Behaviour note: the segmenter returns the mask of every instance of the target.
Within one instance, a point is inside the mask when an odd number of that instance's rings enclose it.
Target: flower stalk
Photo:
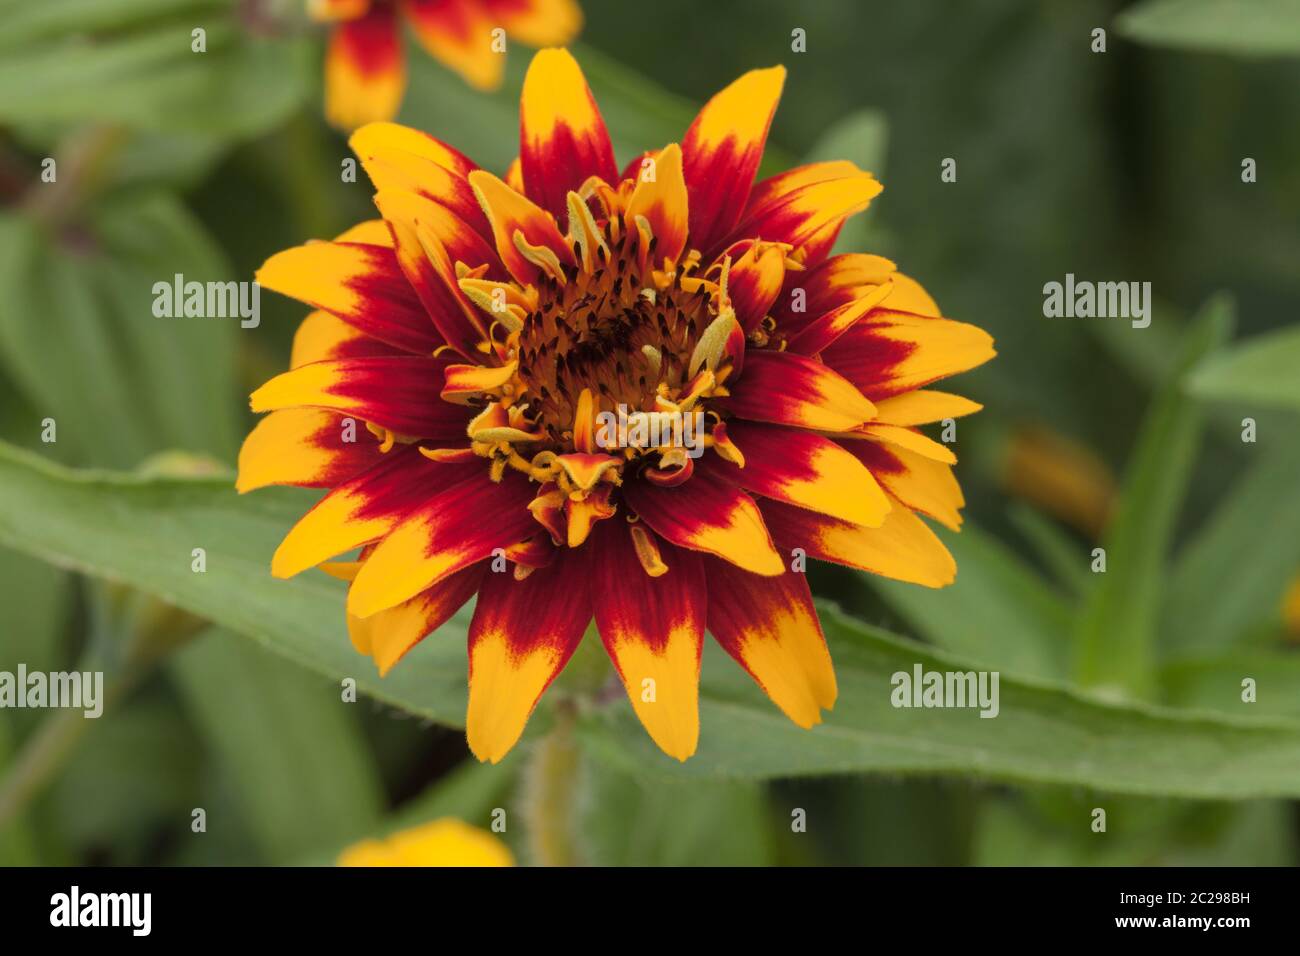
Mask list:
[[[564,700],[555,707],[555,725],[537,745],[525,774],[525,813],[530,855],[534,864],[544,866],[582,866],[582,856],[576,831],[577,807],[580,794],[581,759],[575,733],[577,707],[571,700]]]

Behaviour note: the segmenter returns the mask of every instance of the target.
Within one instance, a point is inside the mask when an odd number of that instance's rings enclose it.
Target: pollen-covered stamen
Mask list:
[[[540,484],[530,509],[556,546],[580,547],[598,522],[618,512],[628,466],[660,486],[680,484],[692,477],[695,455],[714,444],[709,433],[722,423],[716,412],[708,413],[708,400],[728,395],[726,383],[740,367],[745,341],[728,293],[729,256],[702,275],[700,253],[683,249],[684,234],[670,235],[662,250],[652,222],[672,228],[672,221],[629,179],[615,188],[593,178],[568,195],[567,247],[532,245],[516,230],[513,250],[535,268],[529,284],[488,280],[482,272],[459,271],[461,291],[482,311],[496,317],[490,347],[497,360],[489,366],[452,365],[446,369],[443,399],[483,407],[469,425],[472,453],[490,460],[490,476],[499,482],[511,468]],[[663,565],[648,552],[642,556],[649,574],[663,573]],[[666,150],[670,171],[677,154]],[[632,214],[638,200],[647,214]]]
[[[665,396],[675,398],[691,381],[690,358],[714,318],[711,285],[695,280],[690,291],[682,287],[686,270],[659,277],[646,274],[638,263],[641,233],[614,229],[607,223],[596,233],[586,232],[575,244],[575,259],[593,261],[592,272],[567,267],[563,285],[544,278],[537,292],[538,308],[526,317],[518,337],[519,378],[538,428],[557,444],[570,443],[577,402],[584,389],[592,390],[595,413],[623,408],[631,412],[663,410],[659,401]],[[580,214],[575,216],[584,230],[595,226],[594,220]]]

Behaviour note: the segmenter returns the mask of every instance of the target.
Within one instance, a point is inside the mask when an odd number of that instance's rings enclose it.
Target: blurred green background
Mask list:
[[[1000,357],[950,386],[987,406],[957,427],[968,527],[948,540],[960,566],[956,585],[938,593],[827,567],[812,572],[842,690],[834,716],[810,735],[791,727],[722,655],[706,653],[701,753],[682,768],[656,752],[622,700],[581,706],[576,787],[558,794],[573,860],[601,864],[1294,864],[1300,764],[1300,621],[1287,622],[1283,598],[1300,565],[1300,337],[1300,5],[1289,0],[1105,2],[654,3],[589,2],[576,51],[613,135],[619,160],[680,137],[701,102],[746,69],[782,62],[790,68],[764,171],[812,159],[847,158],[875,172],[887,188],[839,247],[885,254],[929,288],[947,315],[990,330]],[[303,306],[266,294],[257,330],[230,320],[154,319],[152,283],[172,277],[248,280],[269,254],[373,217],[368,184],[342,181],[346,141],[321,120],[321,34],[293,0],[2,0],[0,17],[0,487],[0,670],[105,669],[115,697],[98,722],[47,712],[0,710],[0,863],[203,864],[328,862],[351,841],[447,814],[487,827],[494,807],[507,810],[505,839],[523,862],[551,862],[532,822],[557,808],[527,766],[552,718],[543,704],[521,749],[496,768],[477,765],[463,746],[464,613],[381,682],[347,644],[338,582],[270,580],[270,550],[311,496],[271,490],[236,499],[228,470],[250,421],[246,393],[283,368]],[[411,45],[410,85],[399,121],[427,130],[499,173],[517,153],[517,93],[530,51],[513,47],[503,91],[478,95]],[[889,708],[889,675],[914,663],[1002,672],[1002,716]],[[1042,285],[1065,277],[1153,283],[1154,323],[1042,317]],[[353,676],[363,694],[344,704],[339,681]],[[208,52],[190,53],[193,27],[207,29]],[[1107,548],[1107,574],[1090,573],[1095,546]],[[192,574],[190,548],[202,546],[209,571]],[[40,181],[44,158],[57,159],[57,182]],[[957,182],[940,181],[943,159],[957,160]],[[1242,182],[1242,159],[1255,160],[1258,181]],[[46,418],[57,422],[57,443],[40,440]],[[193,809],[206,810],[206,833],[192,832]],[[791,51],[794,29],[806,30],[806,52]]]

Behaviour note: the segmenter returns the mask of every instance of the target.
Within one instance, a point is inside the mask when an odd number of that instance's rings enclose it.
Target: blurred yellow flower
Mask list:
[[[1106,463],[1090,449],[1078,442],[1044,426],[1027,424],[1016,428],[1010,438],[1001,478],[1002,487],[1009,493],[1028,501],[1094,539],[1099,538],[1105,527],[1116,495],[1116,482]]]
[[[313,19],[333,25],[326,61],[326,117],[332,125],[348,131],[370,122],[390,119],[397,114],[406,85],[406,69],[399,19],[406,20],[423,49],[477,89],[492,90],[500,86],[504,68],[507,37],[535,47],[565,44],[577,37],[584,19],[576,0],[308,0],[308,10]]]
[[[1285,593],[1282,603],[1282,620],[1287,633],[1294,638],[1300,638],[1300,574],[1296,574],[1292,579]]]
[[[337,862],[339,866],[362,867],[506,867],[515,865],[513,856],[505,844],[490,832],[451,817],[447,817],[397,832],[383,839],[366,839],[343,850]]]

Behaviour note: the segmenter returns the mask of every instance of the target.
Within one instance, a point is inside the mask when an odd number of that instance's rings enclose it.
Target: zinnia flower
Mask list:
[[[592,617],[641,721],[661,749],[683,761],[696,750],[698,681],[705,628],[796,724],[810,728],[836,700],[836,679],[801,563],[806,555],[936,588],[954,580],[955,562],[917,512],[957,529],[964,500],[951,472],[954,454],[915,426],[976,411],[978,404],[922,385],[978,365],[995,354],[987,333],[942,317],[922,287],[876,255],[827,255],[846,217],[864,209],[882,187],[850,162],[814,163],[753,183],[786,73],[780,67],[747,73],[708,102],[680,142],[635,158],[619,173],[608,134],[578,65],[565,50],[537,53],[523,84],[520,157],[502,180],[425,133],[386,123],[364,127],[350,141],[374,183],[381,219],[271,257],[258,274],[260,283],[315,307],[295,337],[291,369],[252,394],[253,410],[271,413],[248,438],[240,455],[240,490],[279,482],[332,489],[291,531],[273,557],[272,572],[286,578],[359,547],[359,560],[329,567],[351,581],[347,604],[351,639],[384,671],[477,593],[469,637],[468,742],[479,759],[497,761],[514,745],[539,697],[572,656]],[[641,424],[700,413],[702,455],[693,458],[672,430],[611,448],[602,420],[621,405]]]
[[[369,122],[387,120],[396,115],[406,86],[406,71],[398,15],[409,22],[420,44],[434,57],[478,89],[492,90],[501,84],[505,58],[493,30],[502,30],[508,37],[536,47],[569,43],[582,27],[582,13],[575,0],[308,0],[308,11],[314,19],[334,24],[326,57],[326,117],[332,125],[349,131]]]
[[[358,867],[508,867],[514,865],[514,858],[504,843],[492,833],[454,818],[446,817],[400,831],[382,839],[367,839],[350,846],[342,852],[337,862],[339,866]]]

